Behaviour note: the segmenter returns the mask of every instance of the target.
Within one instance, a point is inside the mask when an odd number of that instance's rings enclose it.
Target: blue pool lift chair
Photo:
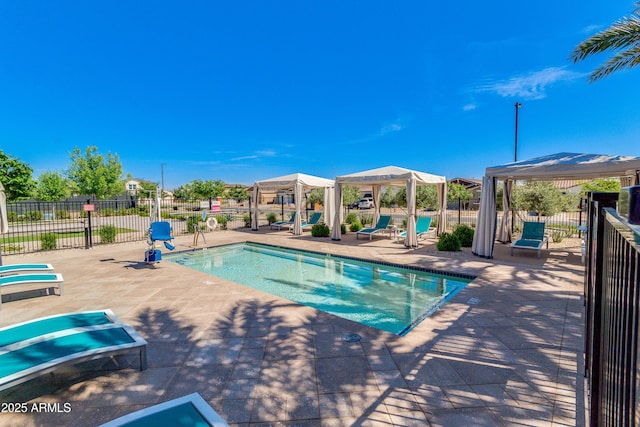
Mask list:
[[[170,250],[174,250],[175,246],[171,243],[173,239],[171,232],[172,231],[171,226],[169,222],[153,222],[149,230],[149,236],[151,244],[157,241],[162,241],[165,247]]]

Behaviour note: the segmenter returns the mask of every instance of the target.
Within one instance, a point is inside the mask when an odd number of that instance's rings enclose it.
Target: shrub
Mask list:
[[[277,215],[273,212],[269,212],[266,216],[269,226],[277,221]]]
[[[100,210],[100,216],[105,217],[114,216],[116,215],[116,211],[114,209],[110,208],[103,208],[101,209]]]
[[[141,216],[149,216],[149,207],[146,205],[138,205],[137,210],[138,215]]]
[[[56,237],[55,233],[44,233],[40,235],[41,245],[41,249],[44,250],[52,250],[56,249],[57,245]]]
[[[346,234],[347,230],[346,228],[346,224],[341,224],[341,234]]]
[[[115,226],[111,225],[100,226],[99,233],[102,243],[114,243],[117,232],[117,230]]]
[[[348,224],[352,224],[356,221],[358,221],[358,217],[356,213],[352,212],[348,214],[347,215],[345,218],[345,223]]]
[[[557,243],[561,243],[565,236],[565,232],[562,230],[553,230],[551,234],[551,236],[552,242]]]
[[[70,212],[67,210],[57,210],[56,213],[56,218],[59,219],[70,219],[71,217]]]
[[[16,212],[10,211],[7,213],[8,222],[17,222],[18,220],[18,215]]]
[[[198,225],[201,219],[201,216],[197,215],[193,215],[186,218],[187,225],[187,232],[190,233],[195,233],[198,228]]]
[[[359,222],[361,221],[356,221],[350,224],[350,231],[355,232],[360,231],[363,227],[363,225]]]
[[[318,224],[313,225],[311,232],[313,237],[329,237],[330,235],[330,229],[326,224],[322,223],[318,223]]]
[[[361,220],[362,221],[360,221],[362,225],[369,224],[373,224],[373,215],[362,215]]]
[[[454,235],[450,233],[445,232],[440,235],[439,240],[437,244],[437,249],[440,251],[457,251],[461,250],[461,244],[459,239]]]
[[[215,217],[218,223],[221,230],[226,230],[227,228],[227,224],[229,219],[228,216],[224,215],[216,215]]]
[[[25,214],[25,219],[31,221],[38,221],[43,219],[44,217],[41,211],[30,211]]]
[[[243,217],[243,220],[245,228],[250,228],[251,226],[251,217],[249,214],[245,214]]]
[[[474,230],[470,227],[463,224],[456,227],[452,234],[457,237],[460,242],[462,247],[471,247],[473,242]]]

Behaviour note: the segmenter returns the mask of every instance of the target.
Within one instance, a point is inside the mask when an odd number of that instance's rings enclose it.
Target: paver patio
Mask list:
[[[578,248],[544,251],[541,260],[529,253],[510,257],[508,246],[497,244],[495,258],[489,261],[472,255],[468,249],[458,253],[437,253],[434,239],[426,239],[418,250],[409,250],[389,239],[357,240],[349,233],[340,242],[263,229],[259,232],[225,231],[206,234],[208,246],[246,240],[478,275],[477,279],[405,337],[395,336],[165,261],[151,267],[143,264],[145,242],[98,246],[89,250],[66,250],[3,257],[4,263],[49,262],[65,277],[65,295],[42,295],[40,290],[17,291],[3,296],[0,327],[57,313],[110,308],[148,341],[149,369],[139,372],[136,358],[88,362],[37,378],[0,394],[0,402],[28,402],[28,413],[0,413],[0,425],[25,426],[94,426],[134,410],[198,391],[230,425],[247,426],[567,426],[584,425],[584,398],[582,368],[583,328],[583,269]],[[192,235],[176,238],[177,251],[191,249]],[[31,411],[33,403],[61,403],[59,412],[54,404],[41,412]],[[341,339],[344,333],[359,333],[363,340],[352,344]],[[64,413],[63,404],[69,402],[71,410]]]

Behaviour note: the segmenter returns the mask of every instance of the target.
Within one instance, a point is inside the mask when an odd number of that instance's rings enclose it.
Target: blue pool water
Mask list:
[[[404,335],[469,283],[473,279],[438,274],[396,266],[316,253],[250,243],[242,243],[211,248],[204,250],[165,255],[166,260],[311,307],[379,329],[399,335]]]

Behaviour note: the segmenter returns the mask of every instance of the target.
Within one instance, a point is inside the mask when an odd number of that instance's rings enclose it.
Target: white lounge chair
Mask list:
[[[2,290],[9,287],[27,285],[54,285],[58,287],[59,293],[61,296],[63,293],[63,279],[62,275],[58,273],[52,274],[18,274],[0,277],[0,310],[2,306]]]
[[[101,425],[100,427],[153,426],[193,426],[228,427],[228,425],[198,393],[193,393],[186,396],[168,401],[137,411],[131,413]]]
[[[90,360],[125,354],[137,354],[140,358],[140,370],[147,368],[146,341],[136,333],[132,327],[123,323],[109,310],[76,313],[71,313],[46,317],[0,329],[0,390],[4,390],[62,367]]]

